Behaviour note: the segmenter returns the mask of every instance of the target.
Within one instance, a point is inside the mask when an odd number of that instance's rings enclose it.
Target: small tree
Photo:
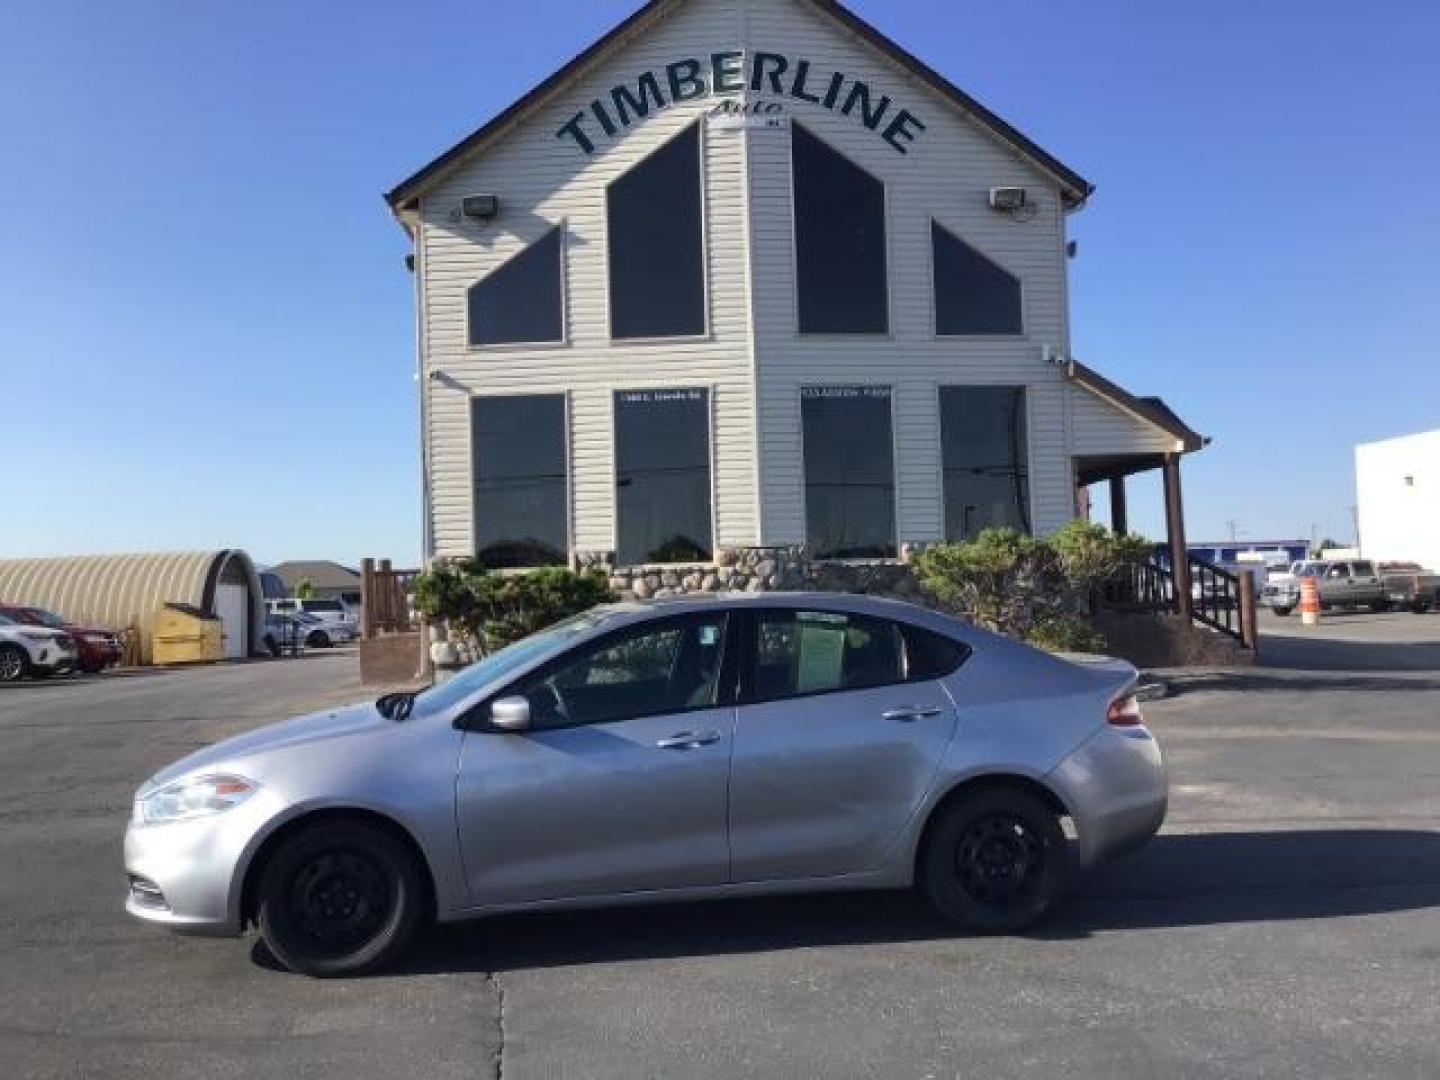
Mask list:
[[[426,616],[446,621],[455,637],[475,656],[485,655],[573,615],[614,598],[605,575],[597,572],[578,574],[557,567],[519,574],[498,574],[472,558],[438,565],[417,577],[415,587],[415,608]]]
[[[312,582],[307,578],[303,578],[295,586],[295,597],[302,600],[308,600],[313,598],[314,594],[314,587]]]

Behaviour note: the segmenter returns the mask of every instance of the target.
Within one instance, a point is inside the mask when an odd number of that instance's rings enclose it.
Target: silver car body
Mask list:
[[[1073,821],[1077,861],[1084,866],[1142,843],[1158,830],[1167,808],[1167,780],[1158,747],[1146,727],[1107,724],[1107,706],[1134,688],[1135,669],[1119,660],[1072,663],[923,608],[850,594],[771,594],[710,596],[610,606],[560,633],[521,644],[505,674],[442,706],[394,723],[370,703],[304,716],[224,741],[168,767],[141,789],[124,844],[132,915],[184,931],[231,935],[243,930],[248,874],[263,846],[290,824],[318,812],[357,811],[383,817],[412,838],[432,875],[437,919],[447,921],[507,911],[794,891],[901,887],[911,883],[925,824],[943,798],[969,782],[998,775],[1034,786]],[[456,719],[494,699],[524,674],[604,633],[662,615],[771,607],[868,615],[926,628],[970,647],[970,657],[946,678],[578,727],[510,733],[457,729]],[[175,779],[219,773],[244,777],[259,785],[257,794],[224,814],[168,824],[143,824],[138,799]]]

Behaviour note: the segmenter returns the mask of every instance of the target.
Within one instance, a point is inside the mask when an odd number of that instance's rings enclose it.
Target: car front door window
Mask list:
[[[626,631],[621,631],[525,681],[508,693],[525,697],[530,704],[532,729],[543,730],[604,723],[646,716],[681,713],[713,706],[718,701],[725,623],[723,614],[667,620]]]

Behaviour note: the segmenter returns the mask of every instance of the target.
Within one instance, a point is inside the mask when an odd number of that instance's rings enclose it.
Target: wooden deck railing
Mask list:
[[[1154,559],[1135,565],[1126,574],[1104,586],[1101,596],[1102,605],[1112,610],[1131,613],[1162,612],[1188,615],[1193,622],[1232,638],[1249,650],[1258,647],[1254,578],[1247,573],[1237,575],[1191,555],[1187,561],[1191,584],[1190,596],[1186,598],[1177,595],[1174,573],[1169,566]]]
[[[421,571],[408,569],[395,570],[388,559],[378,560],[367,558],[362,561],[362,639],[371,639],[387,634],[409,632],[419,628],[419,621],[413,609],[413,582]]]

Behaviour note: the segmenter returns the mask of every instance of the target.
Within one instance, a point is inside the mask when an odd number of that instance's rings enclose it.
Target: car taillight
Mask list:
[[[1132,694],[1117,699],[1109,705],[1107,716],[1107,721],[1110,725],[1124,727],[1139,726],[1143,724],[1143,718],[1138,698]]]

